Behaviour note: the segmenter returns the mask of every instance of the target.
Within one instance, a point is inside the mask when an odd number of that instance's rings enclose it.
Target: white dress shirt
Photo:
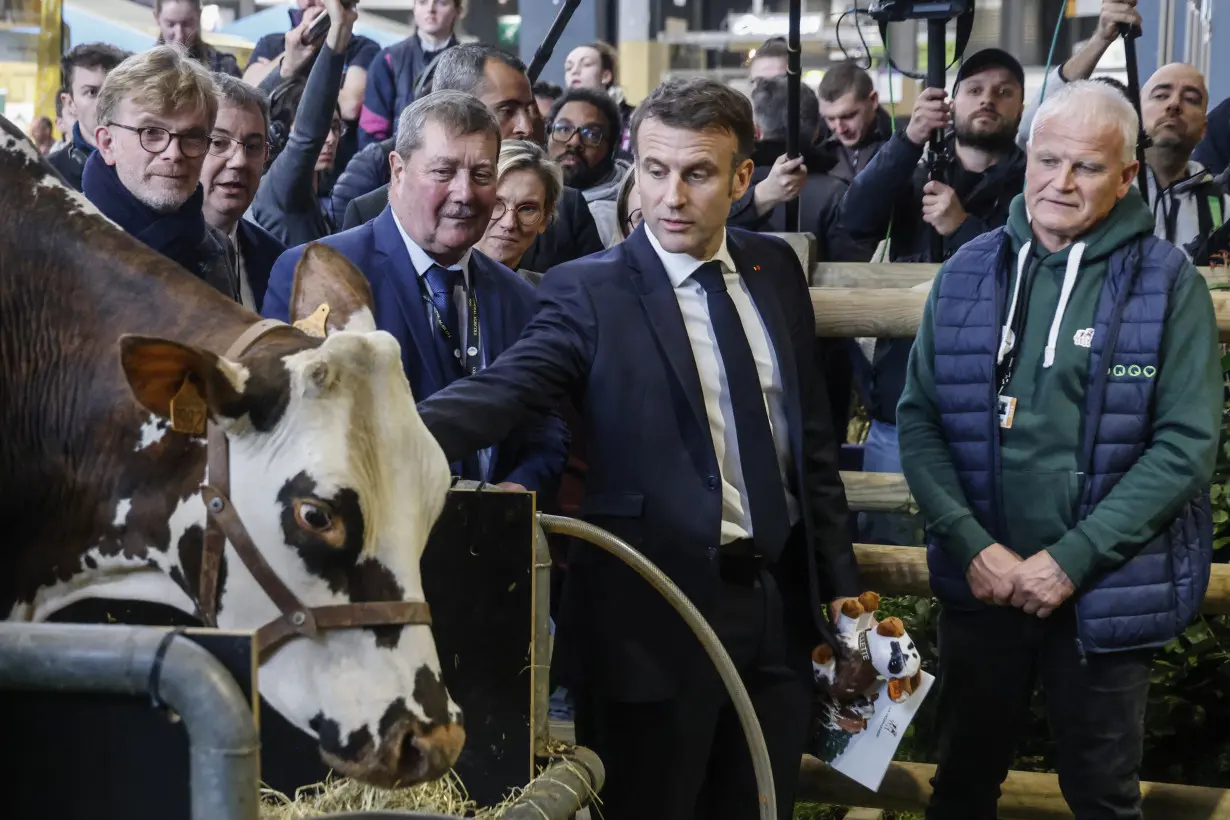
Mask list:
[[[729,385],[710,318],[706,291],[691,275],[705,262],[687,254],[666,252],[650,229],[646,235],[662,263],[676,295],[697,368],[722,484],[722,515],[720,538],[722,544],[752,536],[753,529],[748,510],[748,499],[742,469]],[[712,259],[721,263],[727,288],[741,321],[756,364],[772,434],[786,490],[788,514],[792,525],[799,519],[798,503],[790,491],[789,472],[792,463],[781,372],[767,329],[728,250],[724,232],[722,243]]]

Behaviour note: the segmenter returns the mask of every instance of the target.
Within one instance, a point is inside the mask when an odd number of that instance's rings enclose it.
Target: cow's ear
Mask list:
[[[296,267],[290,301],[290,319],[294,325],[308,334],[321,337],[338,330],[369,332],[376,330],[371,288],[366,278],[353,263],[333,247],[320,243],[312,243],[307,245]]]
[[[152,414],[171,420],[173,430],[193,435],[204,435],[206,418],[233,415],[233,411],[241,404],[243,388],[248,376],[246,368],[205,350],[164,339],[129,335],[120,338],[121,362],[126,378],[136,400]]]

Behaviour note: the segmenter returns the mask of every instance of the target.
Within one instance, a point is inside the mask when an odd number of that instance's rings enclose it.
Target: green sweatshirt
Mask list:
[[[1051,254],[1034,239],[1021,195],[1012,203],[1007,229],[1014,250],[1007,294],[1010,301],[1015,284],[1017,254],[1025,242],[1033,242],[1022,288],[1016,310],[1025,310],[1024,325],[1016,344],[1019,355],[1004,394],[1018,400],[1011,429],[1001,429],[1003,503],[1006,527],[1005,545],[1024,558],[1046,548],[1076,586],[1126,561],[1174,517],[1182,503],[1210,481],[1216,458],[1222,411],[1223,389],[1216,321],[1207,285],[1191,264],[1179,276],[1168,308],[1156,380],[1151,445],[1083,522],[1075,519],[1080,484],[1077,473],[1089,367],[1089,338],[1110,255],[1116,250],[1154,231],[1154,218],[1134,188],[1097,227],[1075,244]],[[933,286],[910,358],[905,386],[897,411],[900,452],[907,481],[934,534],[963,568],[995,540],[973,516],[948,451],[937,405],[933,370],[934,342],[932,320],[939,286]],[[1083,243],[1083,253],[1070,297],[1059,323],[1053,362],[1048,368],[1043,357],[1058,309],[1069,256]]]

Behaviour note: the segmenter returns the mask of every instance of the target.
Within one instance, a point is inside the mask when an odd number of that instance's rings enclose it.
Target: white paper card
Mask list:
[[[855,735],[833,728],[823,730],[829,737],[822,736],[812,752],[836,770],[874,792],[878,789],[902,739],[934,682],[934,676],[923,671],[919,687],[902,703],[894,703],[887,694],[887,681],[881,681],[878,687],[874,714],[867,719],[867,727]]]

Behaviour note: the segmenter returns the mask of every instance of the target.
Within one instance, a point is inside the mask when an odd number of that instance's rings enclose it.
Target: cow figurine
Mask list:
[[[880,680],[886,680],[889,699],[898,703],[905,701],[921,683],[921,659],[900,618],[893,617],[877,622],[873,614],[879,608],[880,596],[873,592],[865,592],[857,598],[840,600],[835,624],[839,646],[835,649],[827,644],[820,645],[812,652],[813,670],[818,693],[826,704],[829,725],[855,733],[866,727],[866,721],[874,713]]]

